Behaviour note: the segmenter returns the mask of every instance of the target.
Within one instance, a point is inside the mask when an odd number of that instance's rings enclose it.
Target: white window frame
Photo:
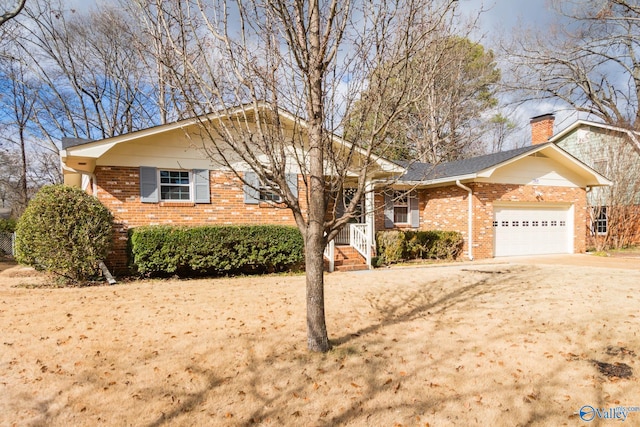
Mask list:
[[[592,226],[592,231],[594,235],[603,236],[607,234],[608,230],[608,223],[607,206],[601,206],[594,209],[594,212]]]
[[[259,201],[262,203],[282,203],[282,197],[273,189],[277,190],[280,188],[277,186],[266,185],[261,181],[258,189],[259,195]]]
[[[160,202],[174,202],[181,203],[179,202],[189,203],[194,201],[194,179],[193,174],[191,170],[175,169],[158,169],[158,190],[159,194],[158,196]],[[188,188],[189,195],[189,199],[179,199],[163,198],[162,186],[173,186],[184,187]],[[188,184],[177,183],[179,184],[165,183],[162,182],[163,177],[162,176],[163,172],[170,172],[187,173]]]
[[[410,214],[411,216],[410,207],[410,197],[409,192],[401,191],[394,191],[393,196],[393,218],[394,224],[406,225],[410,224]],[[406,221],[397,221],[396,210],[398,208],[404,208],[406,213],[405,212]]]

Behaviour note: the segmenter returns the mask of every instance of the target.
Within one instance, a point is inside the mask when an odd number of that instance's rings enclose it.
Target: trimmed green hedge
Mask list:
[[[406,260],[419,259],[443,259],[454,260],[461,254],[464,241],[461,233],[453,231],[441,231],[437,230],[429,231],[405,231],[394,230],[390,231],[381,231],[376,234],[376,238],[378,254],[376,264],[381,265],[394,263]]]
[[[129,233],[129,260],[133,271],[148,276],[160,276],[175,275],[186,277],[209,275],[213,276],[243,274],[257,274],[301,270],[304,266],[304,246],[301,232],[296,227],[276,226],[212,226],[190,227],[162,226],[146,226],[131,229]]]

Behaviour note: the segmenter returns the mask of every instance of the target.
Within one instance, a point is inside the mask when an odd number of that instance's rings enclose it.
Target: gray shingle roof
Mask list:
[[[407,172],[400,178],[400,181],[413,182],[444,179],[459,176],[473,174],[500,164],[511,159],[540,147],[538,146],[528,146],[520,148],[476,157],[434,165],[427,163],[414,162],[410,163],[405,162],[400,164],[407,168]]]
[[[68,137],[63,137],[61,140],[61,144],[63,149],[64,149],[89,143],[94,141],[92,140],[80,138]]]

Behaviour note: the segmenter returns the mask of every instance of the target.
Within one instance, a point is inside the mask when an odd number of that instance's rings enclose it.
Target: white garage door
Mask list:
[[[565,207],[499,207],[495,206],[494,211],[494,239],[495,256],[506,256],[566,253],[572,252],[572,230],[569,219],[569,208]]]

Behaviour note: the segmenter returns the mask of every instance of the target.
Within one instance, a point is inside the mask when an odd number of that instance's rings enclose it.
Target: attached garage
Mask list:
[[[579,253],[585,251],[585,228],[587,224],[586,193],[593,187],[612,185],[610,181],[550,142],[436,165],[416,163],[410,164],[406,173],[399,181],[407,189],[418,191],[419,229],[457,231],[464,236],[464,250],[469,259],[530,255]],[[388,228],[381,215],[376,219],[376,229]],[[398,229],[407,228],[410,224],[394,224]],[[381,204],[381,198],[376,203]]]
[[[530,255],[573,253],[573,208],[569,205],[540,204],[535,206],[529,205],[516,205],[494,206],[494,256],[507,256]]]

